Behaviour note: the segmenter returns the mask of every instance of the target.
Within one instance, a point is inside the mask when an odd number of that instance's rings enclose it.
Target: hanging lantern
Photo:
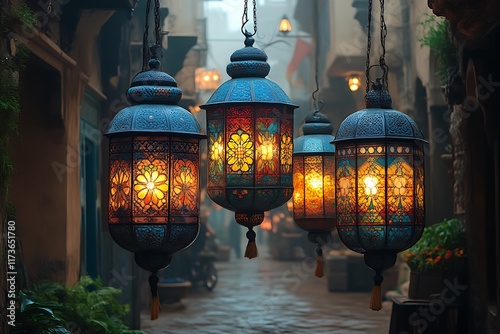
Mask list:
[[[323,267],[322,246],[327,242],[331,232],[335,227],[335,146],[329,143],[335,138],[331,135],[333,128],[326,116],[318,112],[314,112],[306,117],[305,123],[302,127],[304,135],[294,139],[293,168],[293,185],[294,189],[293,200],[293,214],[295,222],[299,227],[309,232],[308,237],[311,242],[317,244],[317,258],[316,277],[324,277]]]
[[[369,308],[379,311],[382,307],[381,285],[383,278],[380,272],[393,266],[397,258],[397,253],[407,249],[417,242],[422,234],[425,225],[424,190],[424,164],[423,147],[426,142],[418,126],[409,116],[392,108],[392,100],[387,90],[387,81],[388,67],[385,62],[385,40],[387,33],[384,17],[384,0],[380,0],[381,54],[378,65],[384,74],[374,82],[372,90],[368,91],[370,81],[370,59],[372,3],[369,3],[369,12],[366,73],[367,77],[367,93],[365,97],[366,109],[360,110],[349,116],[342,122],[332,143],[336,144],[336,189],[337,231],[342,242],[353,251],[364,254],[365,264],[375,271],[374,284]]]
[[[383,279],[380,272],[395,265],[397,253],[410,247],[419,240],[424,228],[424,160],[422,147],[425,142],[422,133],[414,121],[407,115],[391,108],[392,101],[387,91],[383,90],[381,83],[375,83],[366,96],[366,108],[347,117],[340,125],[335,139],[336,151],[336,190],[337,230],[342,242],[352,250],[364,254],[365,263],[376,272],[374,291],[370,307],[378,311],[381,307],[380,285]]]
[[[233,78],[220,86],[202,108],[206,110],[208,142],[208,171],[207,192],[213,201],[221,206],[235,212],[236,222],[248,228],[247,236],[249,240],[245,257],[252,258],[257,256],[253,227],[261,224],[264,218],[264,212],[280,206],[288,201],[292,195],[293,111],[296,107],[278,85],[265,78],[270,70],[266,54],[261,50],[253,47],[254,42],[253,35],[245,31],[245,47],[233,53],[227,66],[227,73]],[[254,30],[256,30],[256,17],[254,17]]]
[[[113,119],[106,135],[109,139],[109,218],[108,223],[110,234],[116,243],[127,250],[135,253],[135,261],[142,268],[152,273],[149,279],[152,295],[151,320],[157,319],[160,306],[157,293],[158,278],[156,273],[170,264],[172,254],[190,245],[195,239],[199,230],[199,205],[200,199],[199,188],[199,147],[202,137],[200,125],[192,114],[177,105],[182,93],[173,77],[159,70],[159,41],[151,48],[153,56],[149,63],[149,69],[136,75],[127,92],[127,98],[132,105],[121,110]]]

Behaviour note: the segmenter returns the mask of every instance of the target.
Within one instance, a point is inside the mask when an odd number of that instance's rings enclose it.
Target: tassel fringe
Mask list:
[[[160,310],[161,310],[161,307],[158,296],[154,296],[152,297],[150,313],[151,313],[151,320],[154,320],[158,319]]]
[[[324,276],[324,267],[323,254],[322,249],[320,244],[318,244],[316,250],[317,255],[316,258],[316,265],[315,276],[319,278],[325,277]]]
[[[369,308],[375,311],[380,311],[382,308],[382,295],[381,284],[383,280],[383,276],[382,275],[381,276],[379,271],[377,271],[375,276],[374,279],[374,285],[372,289],[372,292],[370,301]]]
[[[159,279],[156,272],[155,272],[150,275],[149,280],[150,287],[152,296],[150,314],[151,312],[151,320],[155,320],[158,319],[159,313],[161,309],[161,305],[159,301],[158,292],[158,287]]]
[[[245,253],[245,257],[250,259],[255,258],[259,255],[258,254],[256,243],[255,244],[256,233],[250,227],[246,234],[247,239],[248,237],[248,242]]]

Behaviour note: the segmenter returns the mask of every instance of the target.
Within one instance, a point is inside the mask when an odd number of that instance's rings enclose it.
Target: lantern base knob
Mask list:
[[[147,271],[154,273],[167,267],[171,263],[172,257],[170,254],[164,252],[152,251],[145,251],[141,252],[134,253],[134,258],[137,265]]]

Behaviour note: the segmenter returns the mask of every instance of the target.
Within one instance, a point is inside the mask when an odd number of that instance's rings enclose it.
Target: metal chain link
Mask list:
[[[244,0],[244,9],[242,17],[242,22],[241,31],[244,36],[249,37],[254,36],[257,32],[257,11],[256,0],[253,0],[252,5],[253,3],[253,18],[254,22],[253,27],[253,33],[248,32],[244,27],[249,20],[248,17],[248,0]]]
[[[149,26],[149,16],[150,10],[151,0],[147,0],[146,9],[145,25],[143,39],[143,62],[142,71],[146,71],[148,62],[149,54],[148,44]]]
[[[160,7],[160,0],[155,0],[155,6],[154,10],[155,20],[155,34],[156,44],[157,46],[161,46],[161,26]]]
[[[315,57],[314,61],[315,69],[315,83],[316,87],[312,94],[312,97],[314,105],[314,111],[315,113],[319,112],[319,103],[317,95],[319,91],[319,80],[318,76],[319,70],[319,55],[320,51],[319,42],[319,28],[320,22],[319,18],[320,16],[319,5],[318,0],[314,0],[315,4],[315,8],[316,12],[314,17],[312,18],[315,22],[314,26],[315,38]]]
[[[46,12],[47,10],[47,14],[50,14],[51,13],[53,8],[52,5],[52,1],[50,0],[48,2],[47,8]]]
[[[368,15],[368,22],[367,29],[368,27],[367,36],[367,46],[366,67],[366,90],[367,94],[370,89],[370,67],[371,69],[370,63],[371,41],[371,34],[372,12],[372,0],[369,0]]]
[[[383,72],[382,81],[383,88],[388,91],[388,67],[385,62],[386,47],[385,43],[387,35],[387,28],[384,15],[384,0],[380,0],[380,34],[382,53],[379,60],[379,64]]]

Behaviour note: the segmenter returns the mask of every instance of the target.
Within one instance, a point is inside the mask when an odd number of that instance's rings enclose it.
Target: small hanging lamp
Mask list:
[[[335,138],[330,134],[334,131],[332,125],[325,115],[316,111],[306,117],[305,123],[302,127],[304,135],[294,139],[293,168],[293,184],[294,188],[293,203],[293,216],[296,224],[301,228],[309,232],[308,237],[309,241],[316,244],[317,262],[316,277],[324,277],[322,246],[327,242],[331,232],[335,227],[336,223],[335,218],[335,146],[329,143]]]
[[[385,62],[385,45],[386,27],[384,21],[384,0],[380,0],[381,8],[381,42],[383,52],[378,65],[383,70],[383,76],[374,82],[372,90],[368,91],[370,82],[370,38],[371,22],[369,22],[366,72],[367,76],[367,93],[365,97],[366,108],[347,117],[340,125],[334,141],[336,148],[336,188],[337,230],[341,240],[349,249],[364,254],[365,264],[375,271],[374,286],[369,307],[374,310],[381,310],[381,293],[382,271],[391,267],[396,263],[397,253],[409,248],[419,240],[425,226],[424,189],[424,160],[423,147],[426,142],[418,126],[409,116],[392,108],[392,100],[387,90],[387,78],[388,68]],[[371,20],[372,3],[370,0],[369,15]]]
[[[157,291],[158,278],[156,272],[168,266],[174,253],[186,247],[194,241],[199,231],[199,205],[200,199],[199,188],[199,144],[203,137],[200,125],[192,114],[177,105],[182,93],[171,76],[159,70],[160,63],[159,0],[155,0],[156,43],[151,49],[152,56],[148,63],[148,70],[143,62],[143,71],[136,75],[126,95],[132,105],[121,110],[112,120],[106,135],[109,139],[109,178],[110,182],[109,197],[109,216],[108,225],[111,236],[118,245],[135,254],[135,261],[142,268],[152,273],[149,279],[152,295],[151,320],[157,319],[160,306]],[[150,5],[148,0],[146,18],[146,32]],[[147,33],[143,40],[146,52]]]
[[[254,33],[243,30],[248,20],[248,0],[244,1],[243,23],[241,30],[245,37],[245,47],[234,52],[227,67],[227,73],[233,78],[221,85],[201,108],[206,109],[208,140],[208,170],[207,193],[215,203],[234,212],[237,223],[248,228],[247,237],[249,241],[245,254],[246,258],[253,258],[257,256],[253,227],[258,225],[264,220],[264,212],[282,205],[288,201],[292,195],[293,112],[296,107],[277,84],[265,78],[270,70],[265,52],[252,46],[255,40],[251,37],[257,32],[256,1],[253,0],[254,12]]]
[[[293,204],[293,216],[296,224],[304,230],[308,231],[308,240],[316,245],[316,277],[324,277],[322,246],[327,243],[331,232],[336,227],[335,212],[335,146],[330,143],[335,138],[332,134],[333,126],[325,115],[319,112],[319,106],[320,102],[317,97],[319,90],[319,52],[320,48],[318,36],[319,30],[319,20],[315,19],[315,26],[315,67],[315,80],[316,88],[312,95],[315,111],[305,118],[305,123],[302,127],[303,135],[294,140],[293,167],[293,183],[294,187]],[[316,16],[319,15],[318,1],[315,1]]]

